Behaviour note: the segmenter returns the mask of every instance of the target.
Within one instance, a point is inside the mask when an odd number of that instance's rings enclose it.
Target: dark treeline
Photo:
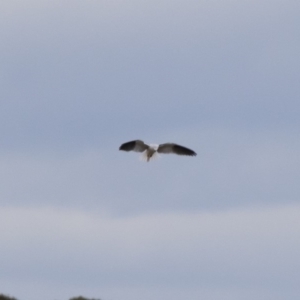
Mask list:
[[[1,294],[0,295],[0,300],[18,300],[16,298]]]
[[[7,295],[1,294],[0,295],[0,300],[19,300],[15,298]],[[75,297],[68,299],[71,300],[102,300],[100,299],[96,299],[86,298],[82,296],[77,296],[79,297]]]

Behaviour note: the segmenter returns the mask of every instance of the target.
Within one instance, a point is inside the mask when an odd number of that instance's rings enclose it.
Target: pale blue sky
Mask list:
[[[300,166],[300,87],[299,83],[300,61],[300,3],[291,0],[283,1],[254,0],[236,1],[171,1],[95,0],[83,1],[10,0],[0,3],[0,141],[1,180],[0,185],[0,293],[10,294],[21,300],[63,300],[79,294],[105,300],[189,299],[224,300],[268,300],[295,299],[300,292],[299,240],[300,220],[299,188]],[[138,138],[150,143],[176,142],[197,151],[198,156],[192,158],[166,155],[149,164],[140,162],[137,154],[118,152],[121,143]]]

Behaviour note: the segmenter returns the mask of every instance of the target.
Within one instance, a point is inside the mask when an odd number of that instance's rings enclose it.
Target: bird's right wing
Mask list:
[[[157,151],[159,153],[172,153],[180,155],[196,156],[198,154],[192,150],[183,146],[177,144],[171,143],[167,143],[163,144],[160,144]]]
[[[144,141],[139,140],[135,140],[133,141],[127,142],[123,144],[119,147],[119,150],[128,151],[142,152],[149,148],[150,147],[143,142]]]

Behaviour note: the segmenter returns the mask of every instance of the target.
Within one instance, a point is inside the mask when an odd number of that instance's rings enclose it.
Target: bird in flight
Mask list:
[[[127,151],[143,152],[143,158],[147,160],[148,163],[152,157],[153,159],[154,157],[157,153],[163,153],[167,154],[172,153],[180,155],[194,156],[198,155],[192,150],[177,144],[173,143],[166,143],[158,145],[156,144],[152,144],[148,145],[143,142],[144,141],[139,140],[135,140],[133,141],[127,142],[122,144],[119,148],[119,150]]]

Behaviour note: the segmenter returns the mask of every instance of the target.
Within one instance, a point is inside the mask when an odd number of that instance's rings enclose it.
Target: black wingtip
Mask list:
[[[126,151],[130,151],[134,148],[136,141],[132,141],[124,143],[119,147],[119,150]]]
[[[180,145],[175,144],[174,146],[174,150],[177,154],[182,155],[192,156],[196,156],[197,154],[196,152],[190,149]]]
[[[191,150],[192,152],[186,154],[186,155],[191,156],[197,156],[197,153]]]

